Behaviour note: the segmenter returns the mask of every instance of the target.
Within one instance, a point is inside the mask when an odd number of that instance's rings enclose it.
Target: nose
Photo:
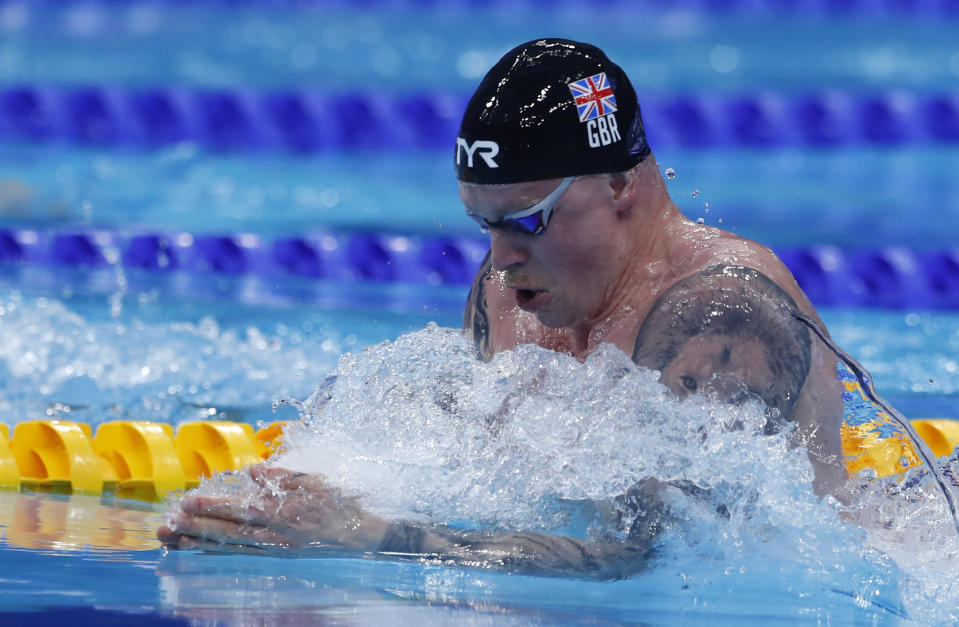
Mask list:
[[[515,235],[500,229],[494,228],[490,231],[491,261],[494,270],[503,271],[513,266],[524,264],[528,258],[528,254],[525,248]]]

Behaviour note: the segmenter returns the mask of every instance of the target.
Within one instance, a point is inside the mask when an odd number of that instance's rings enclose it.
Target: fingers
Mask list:
[[[316,474],[292,471],[284,468],[274,467],[263,464],[259,464],[248,468],[249,475],[256,483],[265,487],[277,487],[282,490],[289,491],[301,489],[310,492],[329,492],[321,477]]]
[[[264,548],[248,545],[229,544],[217,543],[184,535],[180,535],[173,538],[171,542],[165,543],[166,547],[171,549],[187,551],[188,550],[221,553],[261,554],[265,552]]]
[[[259,487],[245,498],[208,496],[192,493],[182,498],[172,520],[157,529],[157,536],[167,547],[182,549],[237,552],[239,547],[246,547],[255,552],[267,549],[296,547],[302,540],[297,530],[306,506],[312,513],[311,520],[332,492],[319,476],[260,464],[249,468],[246,472]]]
[[[176,544],[177,538],[177,534],[166,525],[161,525],[157,530],[157,539],[166,545],[172,544]]]
[[[157,537],[167,548],[176,549],[180,551],[200,551],[242,553],[261,553],[265,550],[257,545],[243,544],[235,544],[216,542],[179,533],[163,524],[157,531]]]
[[[248,545],[228,544],[224,544],[212,542],[186,536],[179,536],[178,543],[169,547],[179,550],[188,550],[218,553],[262,554],[267,550],[260,547]]]
[[[196,495],[187,495],[180,500],[180,508],[184,513],[193,516],[212,518],[237,523],[264,523],[264,512],[244,500],[239,500],[220,497],[212,497]]]
[[[291,545],[288,537],[262,525],[247,523],[239,523],[220,519],[180,514],[167,525],[160,526],[157,533],[159,539],[166,545],[182,548],[191,542],[206,546],[235,545],[264,548],[285,548]]]

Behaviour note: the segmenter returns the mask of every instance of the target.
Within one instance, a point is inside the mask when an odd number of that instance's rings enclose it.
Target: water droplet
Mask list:
[[[696,220],[696,223],[701,225],[704,224],[704,219],[701,217]]]
[[[674,169],[672,168],[667,168],[665,171],[665,176],[670,180],[674,179],[676,177],[676,173]]]
[[[700,190],[696,189],[691,193],[691,197],[694,198],[698,197],[700,194],[701,193]]]

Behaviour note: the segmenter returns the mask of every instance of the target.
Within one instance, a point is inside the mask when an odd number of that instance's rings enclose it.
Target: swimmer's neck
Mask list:
[[[678,227],[687,222],[675,204],[666,197],[665,202],[633,219],[626,231],[627,235],[619,250],[624,260],[614,279],[607,288],[605,296],[593,314],[580,323],[566,327],[567,351],[580,360],[584,359],[604,343],[611,343],[627,354],[632,354],[637,333],[650,308],[660,293],[685,273],[684,263],[674,264],[676,242],[680,237]]]

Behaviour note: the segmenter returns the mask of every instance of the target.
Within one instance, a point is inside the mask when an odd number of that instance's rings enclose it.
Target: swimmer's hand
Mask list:
[[[245,469],[256,487],[256,494],[242,497],[217,497],[189,494],[183,497],[168,522],[157,530],[157,537],[166,546],[172,549],[263,553],[274,551],[325,549],[356,551],[375,551],[381,542],[389,525],[386,521],[364,511],[354,497],[346,496],[326,484],[319,476],[260,465]]]
[[[530,531],[464,531],[442,526],[388,521],[363,510],[356,499],[342,494],[315,475],[258,465],[245,470],[255,486],[255,494],[231,497],[217,497],[189,494],[181,499],[167,523],[158,529],[157,535],[167,548],[216,552],[312,554],[316,551],[350,552],[396,560],[422,559],[531,574],[568,576],[572,575],[603,579],[624,577],[643,568],[650,552],[652,538],[642,534],[624,543],[590,543],[577,539]]]

